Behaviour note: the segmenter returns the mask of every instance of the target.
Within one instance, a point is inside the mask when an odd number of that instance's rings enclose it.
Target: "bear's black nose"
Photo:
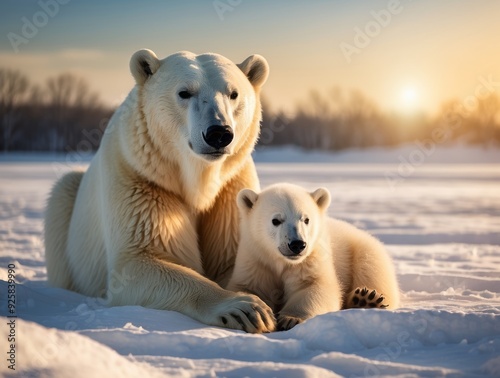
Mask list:
[[[289,249],[295,254],[298,254],[302,252],[305,248],[307,244],[304,241],[300,240],[292,240],[288,245]]]
[[[225,147],[229,145],[233,139],[234,133],[233,135],[232,127],[228,126],[213,125],[208,127],[206,134],[203,133],[203,137],[206,143],[210,146],[216,149],[220,149]]]

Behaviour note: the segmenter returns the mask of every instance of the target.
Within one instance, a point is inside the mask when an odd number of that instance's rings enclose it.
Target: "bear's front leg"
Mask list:
[[[115,217],[104,222],[106,233],[111,236],[106,249],[108,265],[108,294],[110,305],[139,305],[151,308],[178,311],[206,324],[241,330],[252,333],[273,331],[275,327],[275,320],[271,309],[255,295],[230,292],[202,275],[203,272],[195,227],[196,220],[193,214],[179,198],[159,188],[148,185],[136,184],[130,191],[126,201],[119,202],[110,196],[108,203],[109,210],[105,213]]]
[[[336,307],[332,300],[324,295],[325,288],[321,289],[321,287],[310,287],[307,289],[299,290],[290,295],[284,306],[277,315],[277,326],[278,330],[282,331],[290,329],[296,325],[301,323],[307,319],[323,313],[340,309],[340,306]]]
[[[205,324],[241,330],[251,333],[272,332],[275,328],[275,323],[272,311],[266,304],[255,295],[240,293],[234,293],[223,289],[215,283],[204,277],[190,268],[158,258],[156,254],[146,249],[136,254],[137,258],[133,258],[113,272],[108,285],[108,298],[111,305],[139,305],[150,308],[178,311],[195,319]]]
[[[329,276],[317,277],[306,280],[300,279],[300,274],[290,274],[284,279],[285,295],[285,304],[279,312],[277,316],[278,330],[287,330],[302,322],[311,317],[333,311],[341,310],[341,296],[340,287],[334,275]]]

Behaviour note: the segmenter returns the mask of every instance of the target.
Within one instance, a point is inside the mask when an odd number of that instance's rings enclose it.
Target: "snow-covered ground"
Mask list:
[[[76,156],[12,155],[0,157],[0,252],[1,344],[0,374],[9,374],[7,336],[9,328],[6,324],[7,266],[14,263],[17,283],[16,372],[24,376],[71,377],[105,376],[130,377],[183,376],[269,377],[462,376],[500,376],[500,154],[498,150],[452,149],[436,151],[420,161],[413,146],[392,150],[349,151],[337,155],[305,154],[294,149],[265,150],[255,154],[262,186],[281,181],[294,182],[312,189],[323,185],[331,190],[333,198],[330,214],[349,221],[373,233],[386,243],[394,259],[403,295],[403,308],[394,312],[379,310],[350,310],[327,314],[311,319],[287,332],[257,335],[206,326],[177,313],[134,307],[106,308],[100,300],[47,286],[42,235],[44,203],[50,187],[59,175],[79,163],[85,165],[89,158]]]

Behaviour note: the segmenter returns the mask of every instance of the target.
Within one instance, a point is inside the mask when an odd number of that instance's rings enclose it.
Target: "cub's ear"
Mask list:
[[[157,57],[154,52],[148,49],[142,49],[133,54],[130,61],[130,69],[133,76],[137,84],[141,85],[151,76],[156,72],[160,65],[160,61]]]
[[[265,58],[260,55],[251,55],[241,63],[237,65],[241,70],[245,74],[252,85],[256,88],[261,87],[266,81],[268,77],[269,73],[269,66]]]
[[[239,209],[244,212],[247,213],[252,209],[256,202],[258,198],[258,194],[252,190],[250,189],[243,189],[238,193],[237,198],[237,204]]]
[[[310,194],[321,210],[324,211],[329,207],[331,200],[330,192],[325,188],[319,188]]]

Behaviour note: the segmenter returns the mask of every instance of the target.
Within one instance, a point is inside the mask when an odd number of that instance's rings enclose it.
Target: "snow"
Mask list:
[[[178,313],[148,309],[136,306],[107,307],[103,300],[47,286],[42,235],[44,206],[50,186],[65,170],[86,167],[89,157],[24,154],[0,156],[0,247],[1,339],[6,340],[9,329],[6,325],[7,264],[16,265],[17,297],[16,342],[16,371],[24,376],[83,377],[91,376],[148,377],[176,376],[183,377],[254,377],[475,376],[500,376],[500,166],[499,151],[460,147],[440,149],[418,166],[409,160],[413,146],[393,150],[348,151],[337,154],[305,153],[293,148],[267,149],[254,154],[262,186],[281,181],[293,182],[312,189],[325,185],[332,193],[333,199],[330,214],[349,221],[371,232],[385,242],[394,260],[403,295],[403,307],[395,312],[379,310],[347,310],[315,317],[287,332],[258,335],[206,326]],[[6,360],[2,358],[0,374],[8,375]],[[409,165],[402,171],[400,156],[404,156]],[[2,340],[2,355],[9,351]]]

